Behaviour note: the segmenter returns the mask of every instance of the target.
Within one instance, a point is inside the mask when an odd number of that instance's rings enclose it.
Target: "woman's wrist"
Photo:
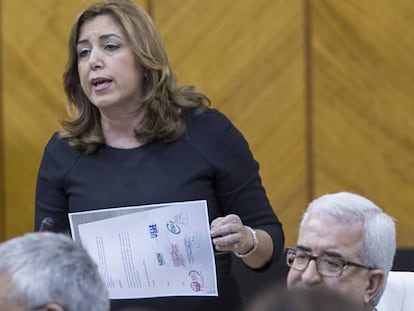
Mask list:
[[[234,252],[235,256],[240,257],[238,258],[243,258],[248,256],[255,252],[257,248],[259,243],[256,233],[256,231],[250,227],[245,225],[244,227],[250,232],[252,238],[253,244],[253,246],[248,251],[244,253]]]

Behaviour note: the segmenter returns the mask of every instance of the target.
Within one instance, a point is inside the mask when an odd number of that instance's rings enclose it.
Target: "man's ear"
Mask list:
[[[373,270],[368,271],[369,275],[369,281],[365,292],[364,299],[365,303],[367,304],[371,303],[373,299],[379,292],[382,288],[382,286],[385,286],[385,281],[384,272],[379,269],[375,269]]]
[[[54,303],[50,303],[46,305],[42,310],[43,311],[65,311],[64,308],[63,308],[59,305]]]

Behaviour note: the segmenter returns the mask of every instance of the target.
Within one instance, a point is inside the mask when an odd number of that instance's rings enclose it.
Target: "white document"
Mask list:
[[[124,299],[169,296],[218,296],[214,253],[209,231],[209,224],[206,200],[185,202],[118,208],[69,214],[72,234],[75,240],[79,240],[95,261],[106,285],[111,299]]]

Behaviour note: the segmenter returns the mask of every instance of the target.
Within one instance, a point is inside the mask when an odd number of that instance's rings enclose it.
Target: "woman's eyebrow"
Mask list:
[[[122,39],[119,35],[112,33],[108,33],[110,34],[103,34],[99,36],[99,41],[103,41],[109,38],[114,37],[119,38],[117,39]],[[78,40],[77,45],[85,44],[89,43],[89,41],[88,39],[84,39],[82,40]]]

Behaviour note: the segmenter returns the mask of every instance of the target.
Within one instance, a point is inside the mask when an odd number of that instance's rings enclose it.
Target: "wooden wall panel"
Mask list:
[[[397,219],[399,247],[414,247],[410,221],[413,217],[414,154],[414,106],[411,101],[414,96],[414,45],[414,4],[407,0],[359,1],[303,0],[215,0],[207,1],[173,0],[164,1],[138,0],[153,15],[163,37],[174,68],[181,84],[194,84],[212,99],[213,105],[225,113],[244,134],[261,166],[261,173],[272,204],[285,226],[288,244],[295,243],[298,220],[309,199],[327,192],[350,190],[370,197]],[[66,42],[69,29],[75,15],[92,0],[1,0],[1,115],[0,240],[32,230],[35,180],[43,148],[50,136],[59,126],[57,120],[65,115],[65,100],[62,89],[61,76],[66,56]],[[304,23],[311,28],[310,50],[304,46]],[[304,4],[310,4],[310,21],[306,19]],[[307,102],[305,87],[310,87],[311,101]],[[306,85],[305,67],[312,70]],[[311,120],[311,131],[307,132],[307,120]],[[307,144],[311,144],[312,154],[307,153]],[[307,116],[306,104],[312,105]],[[311,58],[306,58],[306,51],[310,51]],[[306,183],[309,172],[311,184]],[[306,168],[308,161],[314,165]]]
[[[363,194],[375,201],[397,220],[398,243],[399,247],[414,247],[412,220],[414,216],[414,87],[414,2],[401,0],[364,1],[354,0],[341,1],[327,0],[311,1],[312,31],[313,105],[315,196],[328,192],[348,190]]]
[[[2,0],[2,7],[1,47],[2,51],[1,65],[2,89],[2,118],[1,123],[3,131],[2,136],[3,150],[2,177],[4,193],[0,205],[3,217],[0,230],[3,234],[0,238],[6,239],[33,230],[34,202],[35,181],[39,164],[44,147],[51,135],[59,128],[58,120],[65,117],[65,100],[61,79],[66,58],[67,40],[70,28],[77,14],[87,5],[95,1],[87,0],[38,0],[34,1],[18,0]],[[147,1],[141,0],[136,2],[145,5]]]
[[[256,158],[261,166],[261,174],[269,197],[274,208],[284,225],[287,237],[287,244],[295,243],[298,220],[308,199],[306,181],[304,78],[304,61],[303,12],[302,1],[241,0],[237,1],[223,0],[202,1],[182,0],[170,0],[168,1],[153,1],[153,12],[155,21],[164,39],[171,62],[181,84],[193,84],[208,95],[212,101],[212,106],[224,112],[242,132],[249,142]]]

